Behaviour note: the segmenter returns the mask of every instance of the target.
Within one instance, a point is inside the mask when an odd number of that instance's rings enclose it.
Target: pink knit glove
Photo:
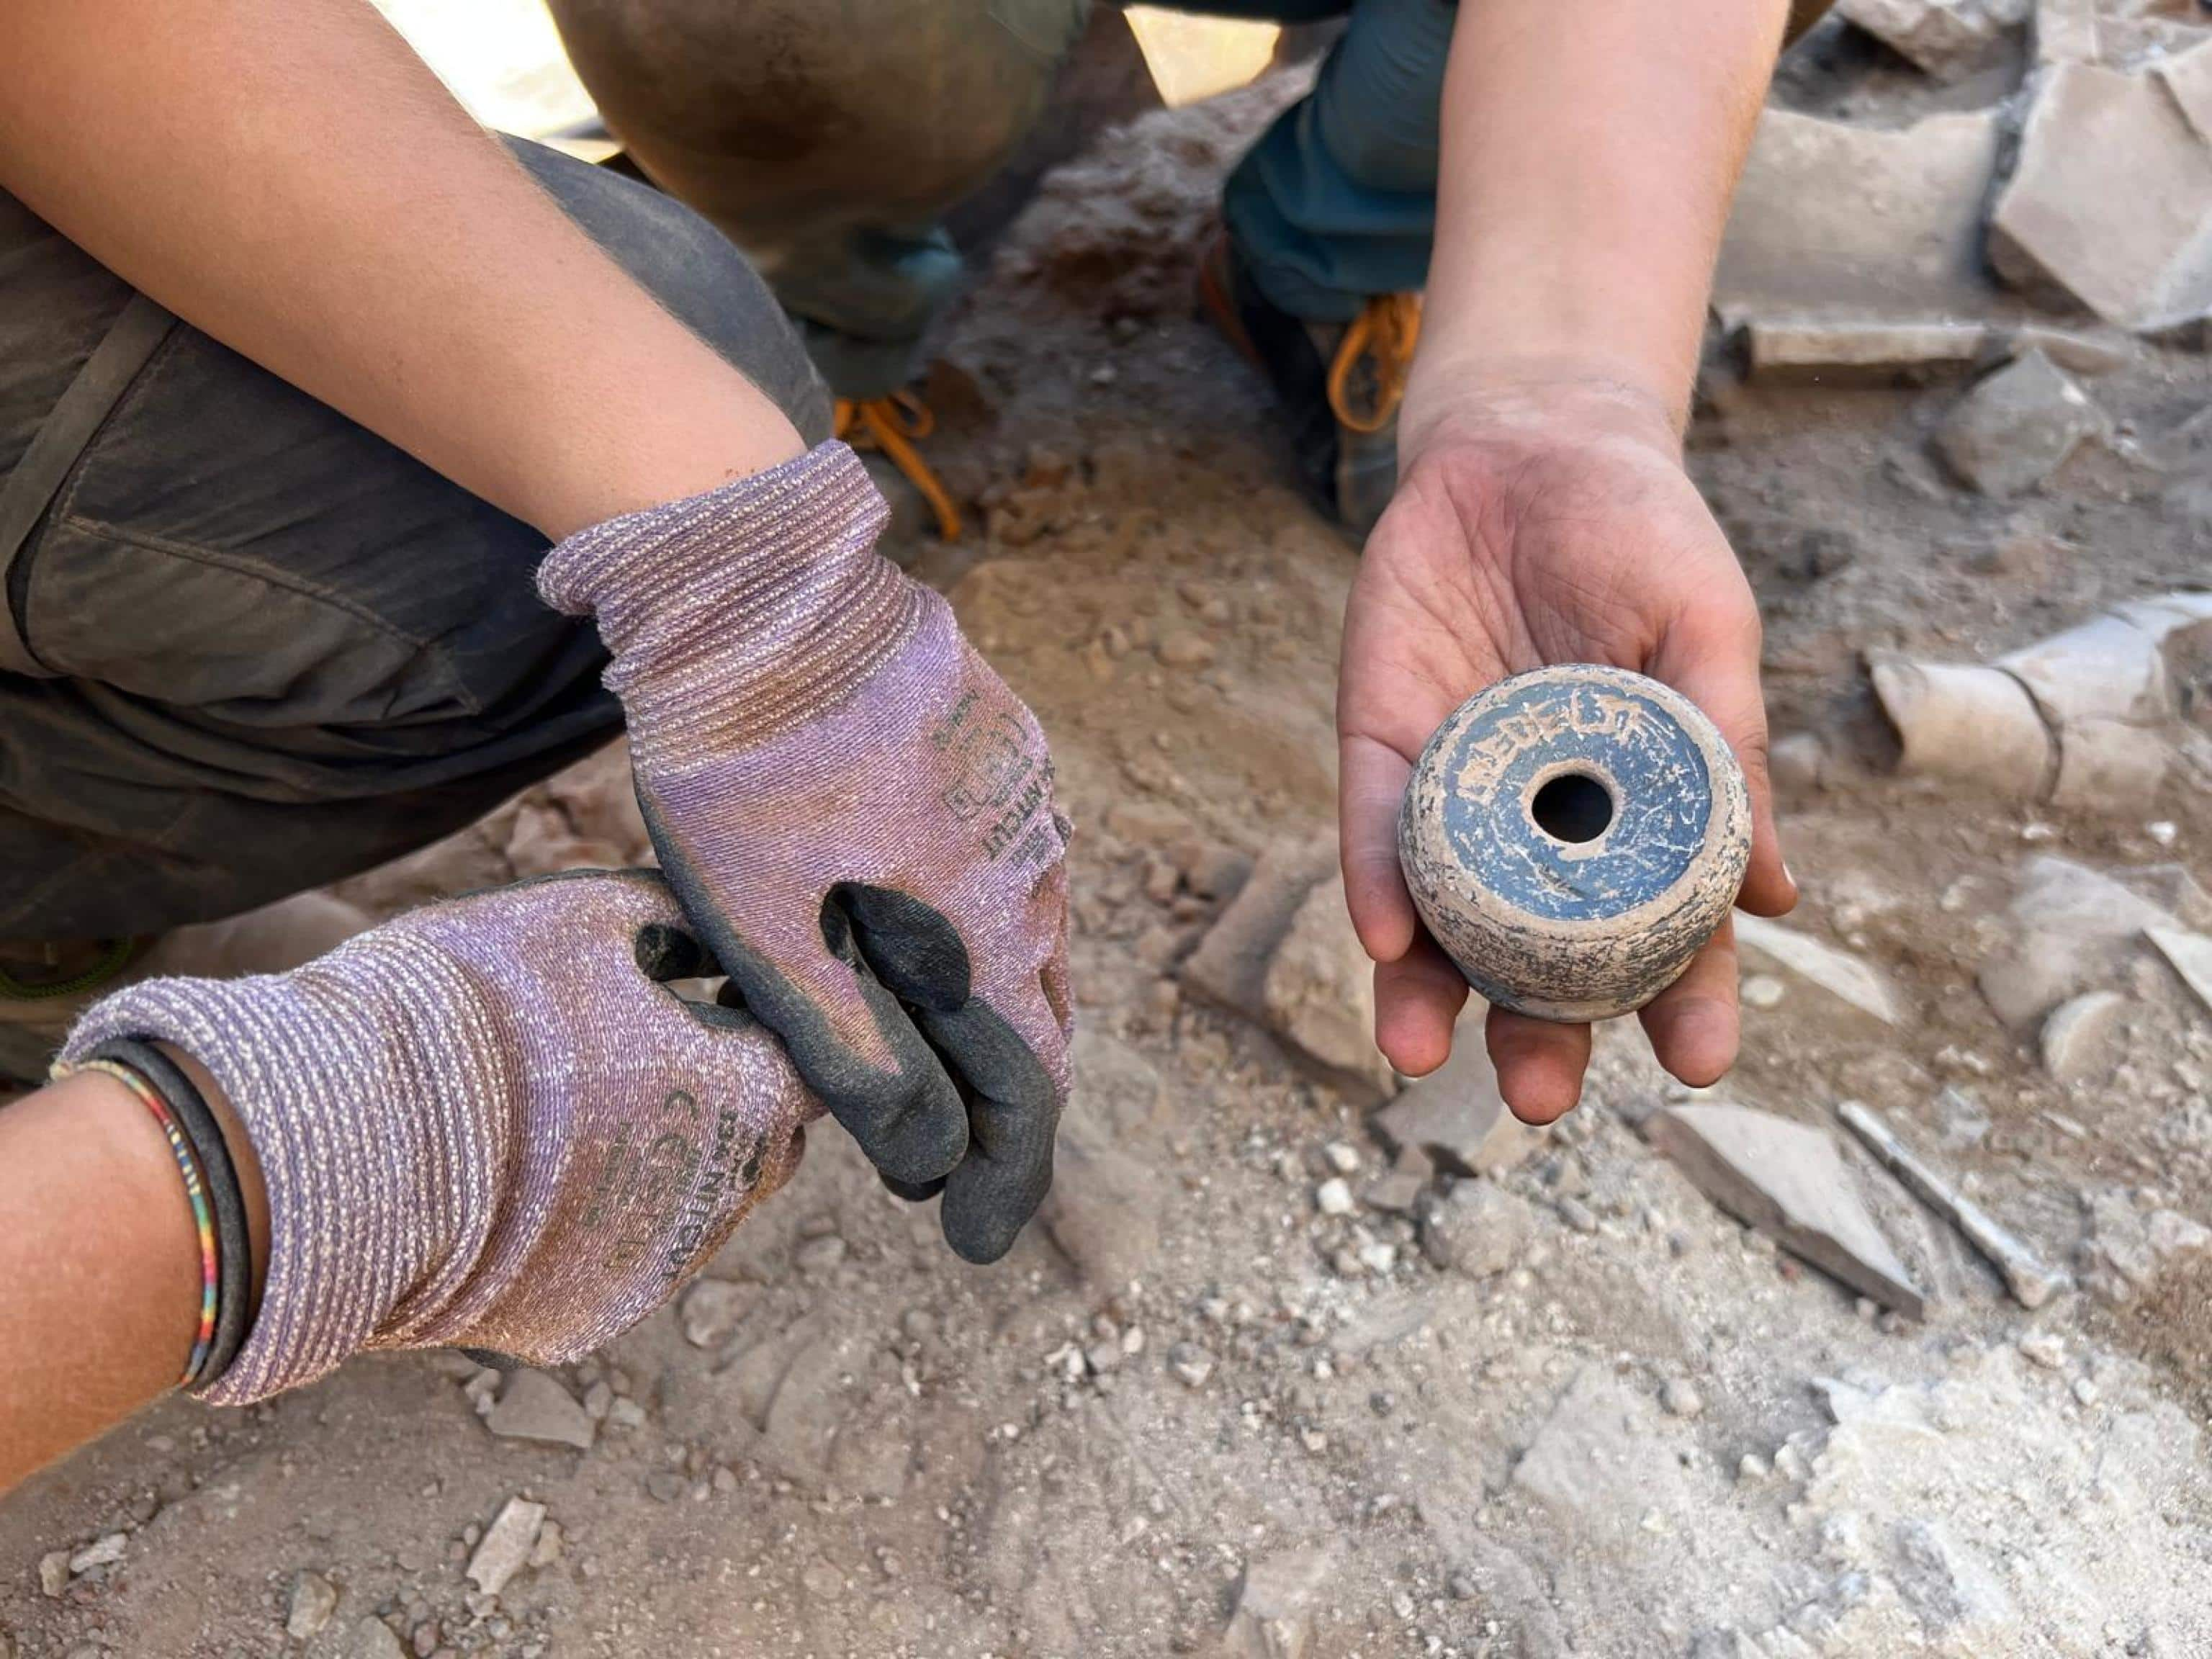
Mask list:
[[[956,1251],[977,1262],[1000,1256],[1049,1188],[1054,1130],[1068,1086],[1066,824],[1054,812],[1051,761],[1036,720],[962,637],[947,604],[872,551],[887,511],[853,452],[831,442],[798,459],[703,495],[612,520],[563,541],[541,565],[539,588],[557,609],[592,615],[614,657],[605,678],[627,710],[637,791],[666,876],[754,1013],[781,1036],[799,1070],[897,1191],[918,1197],[944,1185],[943,1231]]]
[[[271,1228],[266,1288],[237,1359],[202,1395],[216,1404],[240,1405],[315,1380],[360,1350],[459,1346],[491,1349],[538,1364],[563,1363],[599,1347],[659,1306],[710,1259],[749,1210],[795,1169],[815,1105],[775,1039],[741,1011],[690,1005],[652,981],[713,971],[659,878],[637,872],[556,876],[428,908],[401,917],[289,974],[228,981],[160,978],[125,988],[86,1012],[63,1052],[70,1061],[117,1037],[167,1042],[206,1066],[242,1121],[267,1187]]]

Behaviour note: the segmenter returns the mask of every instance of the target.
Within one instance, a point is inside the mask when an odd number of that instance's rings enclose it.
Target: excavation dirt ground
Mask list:
[[[2078,455],[2039,492],[1999,503],[1956,486],[1927,447],[1964,386],[1745,385],[1716,354],[1691,438],[1692,466],[1759,592],[1789,853],[1807,897],[1789,926],[1875,966],[1904,993],[1901,1024],[1881,1023],[1807,977],[1755,962],[1742,1064],[1711,1096],[1830,1128],[1838,1102],[1864,1100],[2079,1286],[2028,1315],[1958,1237],[1849,1146],[1852,1178],[1929,1304],[1923,1322],[1884,1314],[1717,1211],[1638,1130],[1676,1100],[1629,1022],[1608,1029],[1582,1108],[1505,1167],[1376,1208],[1389,1159],[1357,1094],[1313,1080],[1271,1036],[1180,990],[1176,973],[1252,854],[1332,823],[1334,662],[1355,552],[1291,492],[1261,383],[1189,315],[1189,264],[1224,167],[1287,90],[1275,82],[1118,131],[1048,181],[947,332],[933,388],[945,476],[985,520],[964,553],[921,549],[975,637],[1052,732],[1074,845],[1081,1083],[1052,1211],[996,1268],[964,1267],[824,1123],[798,1177],[715,1262],[708,1285],[559,1380],[538,1430],[587,1447],[495,1434],[481,1411],[507,1384],[456,1355],[368,1358],[316,1388],[240,1413],[169,1402],[0,1504],[0,1650],[27,1659],[403,1654],[1043,1659],[1175,1654],[1647,1656],[2212,1655],[2212,1351],[2196,1224],[2212,1223],[2212,1012],[2140,944],[2118,945],[2096,981],[2127,999],[2106,1043],[2063,1084],[1976,989],[2029,860],[2056,855],[2128,881],[2198,928],[2212,872],[2212,787],[2184,763],[2149,797],[2066,814],[1893,775],[1861,658],[1875,647],[1973,661],[2208,572],[2203,480],[2106,447]],[[641,848],[617,750],[347,893],[371,908]],[[2166,346],[2092,381],[2097,403],[2148,441],[2204,404],[2204,359]],[[1778,94],[1813,108],[1887,95],[1905,72],[1832,43]],[[466,1575],[483,1532],[518,1495],[545,1505],[547,1526],[495,1598]],[[1425,1207],[1456,1185],[1504,1251],[1460,1249]]]

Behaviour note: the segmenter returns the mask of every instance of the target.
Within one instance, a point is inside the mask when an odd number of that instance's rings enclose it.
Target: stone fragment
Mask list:
[[[1948,466],[1964,482],[1987,496],[2010,497],[2039,487],[2084,442],[2106,429],[2106,418],[2089,397],[2039,350],[2032,350],[1980,381],[1951,410],[1936,434],[1936,448]]]
[[[1483,1036],[1484,1006],[1475,1001],[1455,1024],[1450,1056],[1439,1069],[1404,1086],[1398,1097],[1373,1117],[1371,1126],[1393,1152],[1418,1151],[1447,1172],[1468,1176],[1503,1171],[1522,1162],[1545,1141],[1545,1134],[1514,1119],[1504,1103]]]
[[[1328,1557],[1316,1551],[1297,1551],[1266,1557],[1247,1564],[1237,1589],[1236,1605],[1224,1643],[1225,1659],[1304,1659],[1310,1648],[1316,1604],[1333,1566]]]
[[[1976,981],[2000,1020],[2016,1030],[2025,1030],[2056,1005],[2114,972],[2139,935],[2154,927],[2173,926],[2172,914],[2108,876],[2068,860],[2045,854],[2028,861],[2007,915],[2014,935],[1982,963]]]
[[[2008,25],[1978,0],[1840,0],[1836,10],[1852,25],[1879,40],[1926,73],[1945,82],[1958,80],[1980,65]]]
[[[1111,1125],[1082,1110],[1079,1093],[1061,1121],[1056,1148],[1054,1182],[1038,1212],[1052,1239],[1090,1285],[1103,1290],[1119,1288],[1147,1272],[1158,1251],[1163,1181],[1156,1172],[1118,1145]]]
[[[1244,884],[1182,968],[1181,981],[1192,992],[1256,1024],[1267,1024],[1266,988],[1269,968],[1310,891],[1337,868],[1337,845],[1334,836],[1280,841],[1262,852]]]
[[[1421,1219],[1420,1241],[1424,1253],[1433,1264],[1478,1279],[1510,1270],[1524,1257],[1538,1234],[1538,1218],[1529,1202],[1486,1180],[1462,1180],[1429,1209]]]
[[[2038,1330],[2022,1336],[2017,1345],[2019,1352],[2033,1364],[2047,1369],[2057,1370],[2063,1367],[2067,1357],[2063,1338],[2055,1331]]]
[[[2087,1284],[2106,1300],[2119,1304],[2155,1289],[2169,1265],[2180,1259],[2198,1257],[2212,1248],[2212,1230],[2175,1211],[2162,1208],[2143,1212],[2124,1189],[2103,1186],[2081,1194],[2088,1224],[2081,1251]]]
[[[1660,1502],[1681,1491],[1682,1473],[1664,1437],[1654,1433],[1650,1402],[1595,1364],[1579,1369],[1513,1468],[1511,1484],[1577,1528],[1620,1543],[1635,1536],[1640,1521]]]
[[[295,1576],[290,1595],[285,1626],[288,1636],[303,1641],[318,1634],[333,1616],[339,1601],[339,1591],[322,1575],[305,1570]]]
[[[2032,30],[2036,61],[2039,65],[2074,63],[2092,64],[2099,61],[2097,0],[2035,0]]]
[[[2069,1083],[2081,1080],[2111,1063],[2112,1041],[2128,1005],[2125,998],[2112,991],[2094,991],[2068,1000],[2045,1015],[2040,1033],[2039,1049],[2045,1068],[2056,1080]]]
[[[2039,324],[2027,324],[2017,329],[2011,337],[2009,356],[2016,356],[2039,350],[2059,368],[2078,375],[2096,376],[2117,372],[2132,364],[2140,355],[2131,336],[2116,330],[2064,328]]]
[[[1106,811],[1105,826],[1109,832],[1135,845],[1165,848],[1196,834],[1195,826],[1186,813],[1167,803],[1134,796],[1116,802]]]
[[[1212,1355],[1197,1345],[1188,1342],[1179,1342],[1171,1346],[1167,1356],[1170,1370],[1184,1386],[1194,1390],[1202,1389],[1211,1378],[1215,1363]]]
[[[1899,771],[1906,774],[1953,778],[1981,785],[2008,797],[2039,798],[2054,772],[2056,752],[2049,730],[2026,690],[2014,678],[1992,666],[1917,661],[1891,652],[1868,653],[1870,680],[1883,712],[1900,742]]]
[[[42,1554],[37,1568],[41,1593],[48,1598],[58,1598],[66,1591],[70,1580],[70,1552],[56,1551]]]
[[[1769,975],[1753,974],[1744,977],[1740,987],[1740,1000],[1744,1006],[1760,1011],[1771,1010],[1779,1005],[1786,997],[1786,988],[1779,979]]]
[[[759,1295],[757,1287],[703,1277],[686,1292],[680,1306],[680,1325],[686,1340],[694,1346],[714,1350],[726,1342]]]
[[[1716,275],[1712,301],[1725,330],[1834,327],[1868,331],[1903,328],[1955,349],[1958,336],[1918,332],[1966,328],[2022,313],[2025,308],[1995,289],[1984,271],[1983,208],[1999,154],[2002,117],[1998,110],[1933,115],[1900,131],[1851,125],[1770,107],[1763,113],[1737,193]]]
[[[2143,331],[2169,328],[2212,313],[2212,147],[2193,128],[2167,83],[2150,75],[2130,75],[2087,63],[2061,63],[2043,76],[2022,132],[2018,161],[1989,222],[1990,260],[2006,279],[2029,290],[2055,289],[2116,325]]]
[[[831,1273],[844,1261],[848,1249],[846,1241],[839,1235],[831,1234],[803,1241],[793,1252],[793,1264],[800,1273],[808,1277],[819,1277]]]
[[[361,1620],[353,1629],[345,1650],[346,1659],[407,1659],[407,1653],[399,1638],[383,1620],[368,1616]]]
[[[2197,137],[2212,143],[2212,44],[2201,44],[2178,56],[2166,58],[2154,65],[2151,72],[2160,79]]]
[[[584,1409],[558,1381],[544,1372],[524,1368],[513,1373],[486,1421],[492,1434],[501,1437],[565,1445],[588,1451],[593,1443],[597,1427]]]
[[[618,863],[635,865],[653,862],[654,854],[637,799],[627,738],[618,738],[585,759],[574,764],[546,781],[546,793],[565,815],[579,838],[614,848]]]
[[[1662,1408],[1670,1415],[1684,1419],[1693,1419],[1702,1414],[1705,1407],[1704,1397],[1694,1383],[1687,1378],[1675,1377],[1668,1380],[1662,1387],[1660,1399]]]
[[[1316,1208],[1323,1215],[1340,1217],[1352,1213],[1357,1206],[1347,1182],[1340,1177],[1334,1177],[1321,1183],[1315,1192]]]
[[[1983,321],[1873,321],[1753,318],[1744,325],[1747,371],[1759,380],[1801,376],[1828,381],[1858,375],[1889,376],[1902,369],[1968,369],[1986,357],[1990,328]]]
[[[1361,1192],[1361,1201],[1371,1209],[1388,1214],[1410,1215],[1416,1209],[1429,1184],[1426,1177],[1393,1171],[1374,1180]]]
[[[618,868],[634,861],[627,851],[613,843],[580,836],[563,810],[548,801],[529,800],[520,805],[504,851],[517,877],[526,879],[574,868]]]
[[[103,1535],[84,1549],[75,1553],[69,1559],[69,1571],[75,1576],[119,1563],[126,1553],[129,1541],[126,1534],[118,1532]]]
[[[1832,1137],[1818,1129],[1741,1107],[1692,1104],[1665,1109],[1646,1121],[1644,1133],[1708,1198],[1790,1250],[1861,1293],[1917,1320],[1924,1313],[1924,1300],[1864,1206]]]
[[[2173,927],[2154,926],[2146,929],[2148,938],[2208,1009],[2212,1011],[2212,937]]]
[[[1885,1024],[1899,1027],[1906,1023],[1905,1005],[1894,987],[1879,969],[1856,957],[1765,919],[1738,912],[1735,918],[1737,945]]]
[[[542,1522],[537,1539],[532,1548],[527,1565],[534,1571],[556,1563],[561,1559],[564,1547],[564,1534],[559,1523],[550,1519]]]
[[[1249,878],[1255,865],[1251,855],[1232,847],[1204,842],[1194,837],[1176,845],[1170,855],[1190,892],[1203,899],[1222,901],[1233,898]]]
[[[1385,1100],[1397,1091],[1395,1073],[1374,1042],[1373,965],[1352,930],[1341,876],[1332,876],[1308,890],[1267,971],[1262,995],[1269,1028],[1331,1081],[1357,1097]]]
[[[511,1579],[528,1564],[547,1513],[544,1504],[517,1497],[509,1498],[477,1547],[466,1567],[466,1574],[485,1595],[500,1595]]]

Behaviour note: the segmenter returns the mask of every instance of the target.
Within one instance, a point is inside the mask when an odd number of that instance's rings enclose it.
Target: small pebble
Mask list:
[[[1340,1177],[1334,1177],[1320,1184],[1315,1192],[1315,1200],[1322,1215],[1342,1216],[1351,1214],[1357,1206],[1347,1182]]]
[[[2051,1369],[2058,1369],[2065,1364],[2065,1348],[2063,1338],[2052,1331],[2034,1331],[2022,1337],[2018,1343],[2019,1352],[2035,1364]]]
[[[1786,996],[1786,987],[1781,980],[1773,976],[1761,974],[1749,975],[1743,980],[1740,990],[1740,998],[1744,1005],[1758,1010],[1769,1010],[1778,1006]]]
[[[1683,1419],[1694,1419],[1703,1413],[1705,1404],[1701,1393],[1689,1379],[1678,1377],[1668,1379],[1662,1386],[1660,1395],[1661,1405],[1670,1415]]]
[[[1194,1389],[1204,1388],[1214,1370],[1214,1360],[1209,1352],[1196,1345],[1186,1342],[1175,1344],[1168,1352],[1169,1370],[1186,1386]]]
[[[844,1261],[847,1252],[846,1241],[841,1237],[832,1234],[811,1239],[801,1244],[794,1253],[794,1262],[800,1272],[809,1276],[819,1276],[832,1271]]]

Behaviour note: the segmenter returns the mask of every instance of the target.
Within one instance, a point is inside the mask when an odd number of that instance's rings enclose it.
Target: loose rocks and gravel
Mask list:
[[[1287,79],[1136,124],[1051,177],[942,339],[933,453],[986,530],[963,554],[921,550],[976,640],[1051,730],[1072,816],[1081,1080],[1045,1218],[989,1271],[951,1258],[930,1213],[890,1198],[833,1127],[688,1297],[583,1363],[526,1382],[458,1356],[369,1356],[306,1391],[240,1413],[167,1401],[0,1504],[0,1624],[22,1657],[240,1655],[1118,1659],[1167,1656],[2155,1656],[2212,1654],[2212,1512],[2202,1440],[2212,1399],[2212,1013],[2176,969],[2198,958],[2145,927],[2203,931],[2195,884],[2212,878],[2212,651],[2171,641],[2177,759],[2148,788],[2060,802],[1905,773],[1865,678],[1868,652],[1977,665],[2208,574],[2212,475],[2183,430],[2212,386],[2188,329],[2127,337],[2083,388],[2110,427],[2013,495],[1962,487],[1932,447],[1987,352],[2008,360],[2030,325],[2080,337],[2051,367],[2075,378],[2104,324],[1995,283],[1979,249],[2038,48],[2120,52],[2135,76],[2167,18],[2047,5],[2033,35],[2002,7],[1972,5],[1960,52],[1921,7],[1856,7],[1956,79],[1937,81],[1839,22],[1785,66],[1724,280],[1725,309],[1690,436],[1690,465],[1757,586],[1798,913],[1752,941],[1743,1060],[1698,1098],[1656,1071],[1631,1021],[1603,1029],[1583,1106],[1495,1161],[1480,1114],[1378,1133],[1370,1114],[1392,1084],[1316,1001],[1346,976],[1308,896],[1330,878],[1332,665],[1355,553],[1291,491],[1261,382],[1188,316],[1188,271],[1227,164],[1292,91]],[[1638,1129],[1662,1109],[1731,1105],[1818,1131],[1925,1317],[1887,1313],[1714,1206]],[[377,912],[574,861],[645,856],[618,746],[343,896]],[[1840,1101],[1865,1101],[1922,1159],[2078,1285],[2027,1315],[1984,1259],[1834,1127]],[[2052,157],[2012,218],[2017,246],[2124,325],[2192,289],[2147,234],[2077,263],[2044,213],[2075,166]],[[1744,331],[1874,360],[1873,375],[1743,374]],[[1301,931],[1310,952],[1269,991],[1277,947]],[[2162,166],[2196,167],[2161,115]]]

